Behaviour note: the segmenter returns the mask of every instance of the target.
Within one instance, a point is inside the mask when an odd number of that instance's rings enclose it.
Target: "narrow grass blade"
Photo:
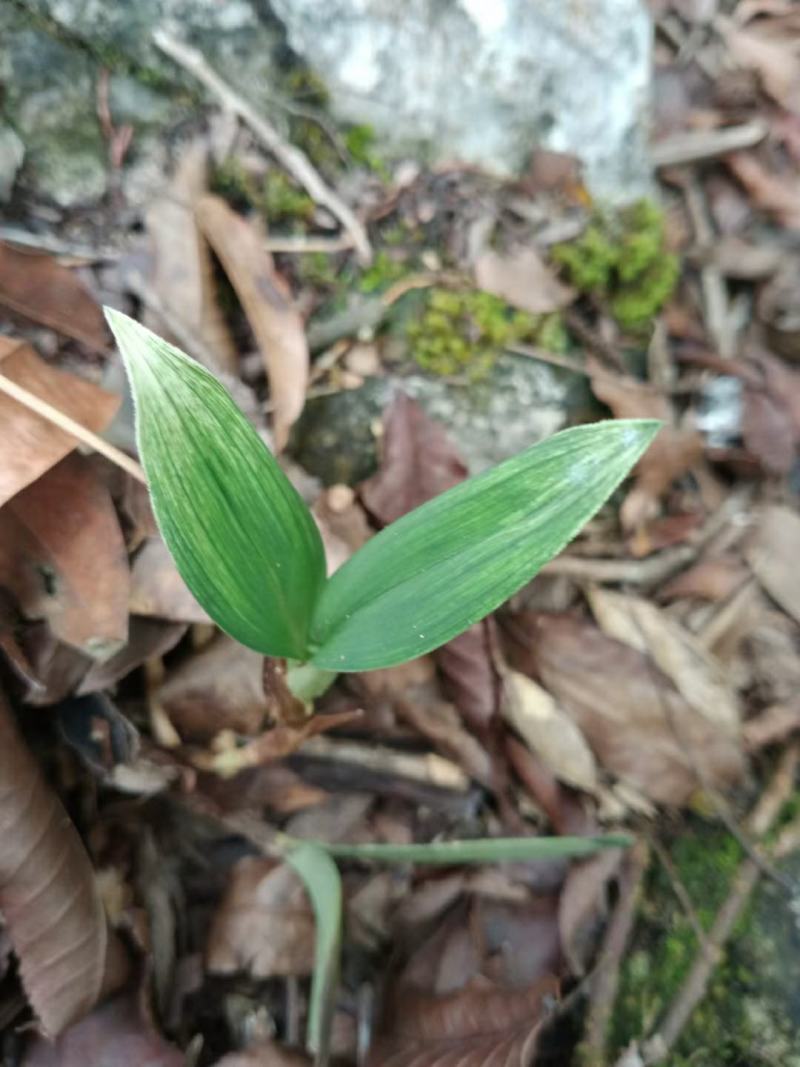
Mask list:
[[[335,858],[394,863],[410,863],[447,866],[471,863],[491,863],[516,862],[545,859],[586,857],[604,849],[625,848],[632,844],[633,838],[626,834],[610,834],[593,837],[527,837],[445,841],[420,844],[399,845],[383,844],[317,844]]]
[[[326,575],[321,537],[309,512],[271,454],[221,385],[212,375],[178,350],[123,314],[107,309],[107,317],[125,362],[134,395],[139,453],[148,479],[155,515],[168,547],[187,586],[217,624],[242,643],[267,655],[306,659],[310,616]]]
[[[312,660],[317,666],[340,671],[360,671],[397,664],[438,647],[492,611],[536,574],[540,567],[558,553],[608,498],[649,445],[661,424],[654,420],[616,420],[565,430],[478,477],[472,478],[404,516],[371,540],[328,580],[314,613],[311,634]]]
[[[315,957],[307,1035],[307,1047],[314,1056],[316,1067],[323,1067],[328,1061],[329,1037],[340,964],[342,918],[342,889],[339,873],[327,847],[314,843],[301,843],[286,850],[285,859],[302,879],[313,906],[316,922]]]

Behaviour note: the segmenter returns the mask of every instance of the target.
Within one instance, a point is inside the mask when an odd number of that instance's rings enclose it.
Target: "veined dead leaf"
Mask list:
[[[129,570],[126,549],[110,494],[92,464],[76,453],[64,459],[8,502],[0,512],[0,581],[14,593],[26,617],[47,619],[55,636],[96,659],[108,658],[126,642],[128,631]]]
[[[577,725],[558,705],[551,695],[534,681],[518,671],[508,670],[503,677],[503,698],[501,706],[504,718],[561,781],[592,793],[597,785],[597,769],[594,755]]]
[[[13,313],[46,326],[85,345],[96,352],[107,352],[111,339],[100,307],[75,273],[62,265],[50,254],[21,249],[0,241],[0,305]]]
[[[747,555],[747,559],[761,586],[787,613],[800,623],[800,569],[797,562],[800,557],[800,519],[795,510],[785,506],[774,505],[764,508]]]
[[[19,962],[25,989],[44,1032],[52,1038],[92,1009],[103,988],[109,940],[106,919],[90,860],[74,827],[22,741],[5,700],[0,697],[0,832],[4,844],[0,856],[0,906]]]
[[[359,486],[359,494],[368,511],[383,525],[387,525],[463,480],[467,475],[467,469],[441,424],[429,419],[419,404],[404,393],[398,391],[384,415],[383,452],[379,471]]]
[[[695,792],[708,785],[723,789],[739,778],[745,769],[740,742],[734,733],[692,709],[664,674],[645,654],[604,634],[592,624],[568,615],[516,616],[515,639],[520,648],[511,650],[512,663],[525,659],[547,689],[581,729],[602,767],[657,803],[684,805]],[[527,643],[524,649],[520,643],[524,632]]]
[[[681,476],[699,460],[703,453],[703,440],[697,431],[674,426],[674,415],[669,400],[645,383],[620,376],[616,381],[607,375],[596,375],[591,378],[591,387],[597,398],[610,407],[616,418],[654,417],[663,420],[664,426],[635,468],[635,483],[621,507],[620,519],[625,530],[634,530],[656,514],[659,500],[675,479]]]
[[[219,197],[206,195],[197,202],[196,213],[198,224],[220,260],[240,300],[261,351],[269,379],[275,446],[279,452],[287,443],[289,431],[303,409],[309,373],[309,352],[302,318],[293,303],[287,284],[277,272],[265,244],[265,234],[252,222],[237,214]]]
[[[175,622],[196,623],[211,623],[210,618],[200,606],[183,581],[162,538],[157,535],[148,539],[137,553],[132,565],[129,609],[131,614],[159,618]]]
[[[392,1031],[377,1042],[367,1061],[369,1067],[488,1067],[528,1067],[532,1064],[542,1027],[547,1018],[546,1002],[557,992],[557,983],[551,979],[545,979],[524,990],[482,988],[477,984],[447,995],[433,996],[428,994],[408,992],[399,996],[391,1011]]]
[[[186,1059],[184,1053],[157,1034],[143,1016],[134,996],[119,997],[102,1005],[67,1031],[55,1043],[38,1038],[28,1050],[23,1061],[23,1067],[126,1067],[185,1067]]]
[[[120,404],[120,398],[87,381],[46,364],[27,343],[0,335],[0,373],[95,433],[99,433],[108,426]],[[0,505],[41,476],[76,447],[75,439],[6,395],[0,393],[0,450],[4,459],[0,468]]]
[[[722,667],[685,628],[655,605],[641,598],[594,587],[587,594],[594,615],[604,633],[651,657],[653,661],[672,682],[691,708],[710,722],[736,736],[740,725],[740,712],[735,694]]]
[[[212,922],[206,953],[207,967],[213,973],[246,972],[257,978],[294,975],[301,976],[311,973],[314,960],[314,917],[301,881],[291,868],[273,860],[256,857],[244,857],[232,870],[228,887]]]
[[[188,145],[179,161],[169,186],[147,209],[145,223],[151,247],[151,265],[148,280],[149,287],[156,293],[166,316],[178,321],[183,328],[181,337],[171,335],[169,322],[150,309],[146,309],[144,323],[180,347],[187,346],[190,354],[213,371],[235,374],[237,367],[236,348],[219,307],[215,290],[210,250],[195,218],[194,209],[198,201],[207,191],[207,148],[204,139],[198,138]]]
[[[481,253],[475,264],[475,274],[477,285],[482,289],[504,300],[511,305],[532,314],[542,314],[559,310],[573,301],[576,293],[560,281],[534,248],[528,246],[503,255],[489,248]]]

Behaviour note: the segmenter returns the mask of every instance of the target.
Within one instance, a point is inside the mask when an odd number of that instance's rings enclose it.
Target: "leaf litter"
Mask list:
[[[374,272],[370,314],[340,310],[365,277],[346,241],[330,240],[325,213],[313,204],[289,235],[246,185],[222,198],[212,137],[191,137],[146,210],[134,209],[145,235],[107,264],[0,245],[1,373],[90,431],[105,433],[121,400],[97,384],[110,341],[98,304],[102,288],[233,386],[259,435],[272,441],[316,516],[331,573],[376,532],[465,478],[467,468],[443,426],[402,386],[412,366],[402,322],[430,286],[488,293],[504,315],[559,316],[568,342],[537,338],[530,353],[589,386],[606,417],[660,417],[666,425],[626,485],[556,563],[500,610],[429,656],[385,671],[342,677],[308,703],[287,696],[285,663],[264,661],[213,630],[169,558],[135,482],[20,403],[0,394],[0,609],[0,637],[9,710],[3,776],[8,862],[0,904],[12,950],[0,1000],[25,1044],[26,1067],[70,1067],[89,1062],[215,1065],[307,1065],[308,1020],[317,1061],[392,1067],[571,1062],[583,1002],[599,1010],[609,972],[626,981],[628,959],[613,948],[627,883],[619,849],[571,863],[564,856],[444,870],[409,861],[375,870],[364,856],[339,856],[345,924],[317,912],[286,861],[286,838],[398,847],[624,829],[656,835],[668,853],[725,803],[733,823],[800,732],[797,703],[800,602],[796,580],[800,381],[794,238],[800,216],[797,19],[790,3],[656,2],[656,152],[665,160],[691,134],[692,158],[659,174],[669,244],[683,259],[679,285],[642,334],[620,326],[609,290],[582,291],[549,251],[597,220],[576,161],[540,152],[521,181],[507,184],[458,167],[438,174],[417,166],[399,181],[358,161],[334,193],[359,206],[388,279]],[[296,466],[295,440],[320,397],[367,388],[389,377],[384,414],[358,430],[378,446],[377,469],[365,480],[323,486]],[[280,176],[281,147],[271,161],[239,131],[227,151],[247,155],[248,174]],[[134,958],[139,987],[107,1000],[126,969],[107,962],[102,944],[121,944]],[[713,137],[750,124],[759,136],[721,155]],[[647,1019],[605,1030],[640,1052]],[[310,987],[322,929],[326,979]],[[43,953],[38,930],[51,930],[64,956]],[[310,356],[306,330],[330,340]],[[342,935],[342,977],[334,984],[337,936]],[[55,1043],[25,1034],[31,1021],[52,1037]],[[723,506],[745,488],[745,509]],[[610,1042],[599,1063],[622,1055]]]

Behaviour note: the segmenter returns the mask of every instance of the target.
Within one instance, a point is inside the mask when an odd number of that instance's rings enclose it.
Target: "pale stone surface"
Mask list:
[[[402,148],[421,142],[436,159],[458,158],[506,173],[520,169],[534,144],[580,155],[594,193],[613,200],[630,199],[646,191],[648,180],[645,115],[648,99],[652,27],[643,0],[402,0],[273,0],[273,7],[287,27],[290,43],[327,83],[335,110],[347,119],[369,123]]]

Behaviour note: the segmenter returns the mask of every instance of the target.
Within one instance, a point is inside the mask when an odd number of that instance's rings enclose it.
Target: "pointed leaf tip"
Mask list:
[[[319,532],[307,508],[263,442],[217,379],[178,349],[122,313],[106,308],[105,313],[125,363],[134,397],[139,454],[148,479],[155,516],[166,543],[187,586],[217,625],[242,643],[264,654],[306,659],[309,622],[325,576],[324,554]]]
[[[433,650],[494,610],[529,580],[578,533],[640,458],[661,426],[658,420],[610,420],[566,430],[446,492],[398,520],[368,542],[327,582],[317,605],[312,626],[312,660],[317,666],[340,671],[361,671],[397,664]]]

